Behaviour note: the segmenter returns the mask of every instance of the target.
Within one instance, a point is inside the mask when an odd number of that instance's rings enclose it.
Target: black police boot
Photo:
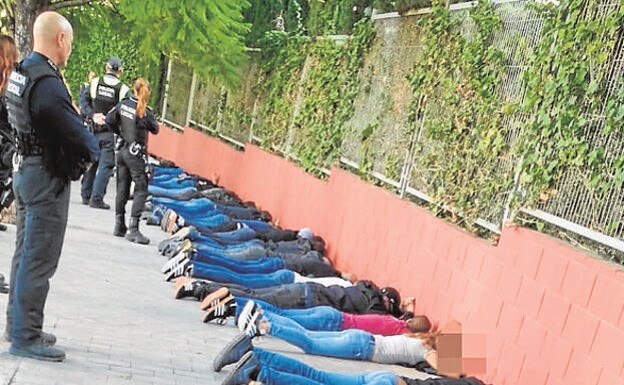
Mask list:
[[[128,231],[125,237],[129,241],[141,244],[149,244],[150,240],[141,233],[138,228],[139,224],[139,217],[131,217]]]
[[[123,237],[126,235],[127,229],[125,222],[125,215],[123,214],[116,214],[115,219],[115,225],[113,233],[113,235],[119,237]]]

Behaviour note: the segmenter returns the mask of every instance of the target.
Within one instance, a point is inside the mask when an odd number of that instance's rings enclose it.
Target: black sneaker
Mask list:
[[[216,319],[218,324],[222,325],[227,322],[227,318],[235,315],[237,306],[236,302],[233,296],[231,295],[221,300],[217,300],[217,303],[213,306],[207,309],[202,319],[204,323],[206,323]]]
[[[201,281],[188,277],[184,276],[176,279],[175,282],[175,296],[174,294],[175,299],[181,299],[189,297],[195,297],[195,290],[201,285]]]
[[[245,306],[241,312],[238,319],[237,324],[239,330],[247,334],[251,338],[258,336],[264,335],[265,331],[260,328],[260,324],[263,320],[262,313],[262,308],[250,300]]]
[[[248,325],[251,320],[251,316],[257,312],[258,305],[252,300],[248,300],[240,312],[236,321],[236,324],[240,332],[244,332]]]
[[[62,362],[65,358],[65,352],[60,349],[54,347],[46,344],[41,340],[36,341],[38,342],[22,347],[17,347],[12,344],[9,348],[9,353],[16,356],[31,358],[44,361],[57,362]]]
[[[234,368],[227,376],[221,384],[222,385],[231,385],[248,384],[252,380],[256,379],[260,369],[261,364],[257,357],[252,350],[244,354]]]
[[[222,349],[215,358],[213,362],[213,368],[215,372],[219,372],[224,366],[237,362],[247,353],[251,351],[253,347],[250,337],[243,333],[240,333],[226,345]]]
[[[215,289],[207,289],[211,292],[205,296],[202,300],[200,305],[201,310],[207,310],[214,306],[218,303],[217,301],[224,299],[230,295],[228,287],[220,287]]]
[[[188,277],[192,276],[192,264],[190,260],[186,259],[164,274],[164,281],[170,281],[175,278],[183,276],[188,276]]]

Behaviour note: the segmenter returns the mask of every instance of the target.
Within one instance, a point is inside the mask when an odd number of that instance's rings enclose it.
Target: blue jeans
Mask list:
[[[206,235],[202,235],[198,230],[191,228],[188,238],[193,242],[193,244],[201,248],[206,248],[206,252],[210,252],[215,249],[222,250],[226,250],[241,251],[253,247],[265,250],[263,241],[257,239],[253,239],[244,241],[231,241],[231,243],[224,243],[220,237],[226,232],[216,233],[209,233]],[[266,251],[264,251],[265,255]]]
[[[205,216],[202,217],[195,215],[188,217],[181,213],[182,219],[177,221],[180,226],[189,226],[191,225],[195,227],[201,232],[208,233],[232,221],[230,217],[217,211],[206,212]]]
[[[294,272],[282,269],[271,273],[261,274],[246,274],[238,273],[221,266],[217,266],[199,262],[193,262],[193,276],[197,278],[206,279],[216,282],[239,285],[243,285],[251,289],[271,287],[294,282]]]
[[[199,230],[191,228],[187,238],[194,242],[210,245],[215,245],[219,247],[224,247],[228,248],[236,246],[240,247],[252,245],[260,246],[264,249],[265,242],[255,238],[256,233],[246,226],[240,229],[227,232],[213,232],[201,233]]]
[[[238,221],[245,224],[255,231],[259,233],[263,233],[268,231],[274,227],[271,224],[264,221],[259,220],[243,219],[239,219]]]
[[[178,188],[165,188],[159,187],[154,184],[150,184],[148,188],[148,193],[155,197],[162,197],[174,199],[184,201],[192,199],[198,198],[199,196],[198,190],[194,187]]]
[[[93,184],[93,188],[91,194],[92,199],[100,200],[104,197],[109,180],[112,175],[115,162],[114,143],[114,136],[112,132],[108,131],[109,132],[102,132],[95,134],[95,135],[98,140],[101,154],[98,163],[98,167]]]
[[[268,319],[271,324],[269,334],[297,346],[305,352],[310,354],[340,358],[370,361],[373,356],[375,348],[375,341],[372,334],[362,330],[352,329],[337,332],[309,331],[293,320],[278,315],[273,313],[267,312],[264,316]]]
[[[192,216],[201,216],[205,214],[205,212],[215,210],[216,206],[214,202],[205,198],[194,199],[187,201],[179,201],[174,199],[162,197],[153,197],[152,200],[154,206],[159,205],[169,208],[181,215]]]
[[[202,256],[206,255],[210,256],[221,256],[221,257],[233,259],[241,261],[251,261],[268,256],[267,255],[266,250],[262,246],[254,244],[244,244],[241,246],[236,245],[226,246],[218,246],[210,243],[194,242],[194,245],[197,250],[198,259]]]
[[[164,177],[169,178],[176,175],[183,173],[184,171],[183,169],[176,167],[166,168],[168,167],[154,167],[154,178]]]
[[[191,241],[209,244],[213,243],[228,247],[243,244],[250,244],[254,243],[264,248],[264,242],[255,238],[258,233],[244,225],[240,229],[227,232],[201,231],[199,229],[196,231],[191,230],[188,237]]]
[[[41,157],[26,157],[20,169],[14,173],[13,185],[14,189],[17,215],[16,222],[17,231],[15,252],[12,260],[9,299],[7,309],[7,329],[10,329],[12,345],[22,347],[34,343],[40,335],[44,316],[44,309],[49,289],[49,281],[56,271],[61,253],[67,223],[70,191],[70,185],[61,179],[51,176],[43,167]]]
[[[264,314],[270,313],[278,315],[292,320],[299,324],[304,328],[311,331],[338,331],[342,330],[343,317],[342,312],[334,308],[327,306],[317,306],[309,308],[299,309],[300,308],[284,309],[280,308],[274,305],[261,300],[253,299],[263,310]],[[235,297],[237,304],[237,313],[241,310],[250,299],[243,297]]]
[[[164,188],[184,188],[195,187],[196,183],[194,180],[188,179],[180,180],[173,176],[167,179],[161,178],[152,179],[152,184],[159,187]]]
[[[257,380],[266,385],[290,385],[294,384],[303,385],[397,385],[398,376],[393,373],[381,371],[363,374],[346,374],[322,371],[312,367],[295,359],[259,348],[254,347],[253,353],[261,363],[261,367]]]
[[[239,260],[223,256],[195,253],[192,258],[193,263],[200,263],[215,266],[220,266],[228,269],[236,273],[247,274],[254,274],[271,273],[285,268],[283,260],[276,257],[268,257],[252,260]]]

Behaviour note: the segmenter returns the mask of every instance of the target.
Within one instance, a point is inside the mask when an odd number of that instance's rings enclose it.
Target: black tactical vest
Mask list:
[[[119,93],[122,86],[123,85],[121,81],[114,86],[109,85],[104,82],[104,78],[103,77],[99,79],[98,84],[96,88],[96,94],[93,103],[94,112],[106,114],[116,105],[119,100]]]
[[[9,122],[18,135],[16,137],[18,152],[23,155],[39,155],[43,152],[32,123],[30,112],[30,94],[35,84],[44,77],[60,77],[56,71],[56,67],[49,61],[46,63],[39,63],[24,68],[21,63],[16,65],[9,78],[5,94],[8,117]]]
[[[127,144],[137,143],[144,146],[146,142],[146,130],[137,128],[136,119],[137,121],[136,112],[136,101],[131,99],[127,99],[123,101],[122,100],[119,111],[121,123],[121,135]]]

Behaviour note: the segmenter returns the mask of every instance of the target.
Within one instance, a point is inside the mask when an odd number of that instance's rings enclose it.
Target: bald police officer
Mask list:
[[[59,261],[67,222],[70,192],[69,180],[77,180],[84,171],[88,162],[96,161],[100,154],[95,137],[87,130],[72,104],[71,98],[58,68],[65,66],[72,50],[73,30],[68,20],[56,12],[44,12],[36,18],[33,28],[34,47],[31,54],[21,62],[11,74],[5,94],[9,121],[17,135],[17,154],[14,158],[13,180],[17,215],[16,222],[16,247],[11,266],[11,283],[7,312],[7,332],[5,337],[11,341],[10,354],[49,361],[63,361],[66,354],[60,349],[54,347],[56,336],[42,331],[45,304],[49,288],[49,280],[55,272]]]

